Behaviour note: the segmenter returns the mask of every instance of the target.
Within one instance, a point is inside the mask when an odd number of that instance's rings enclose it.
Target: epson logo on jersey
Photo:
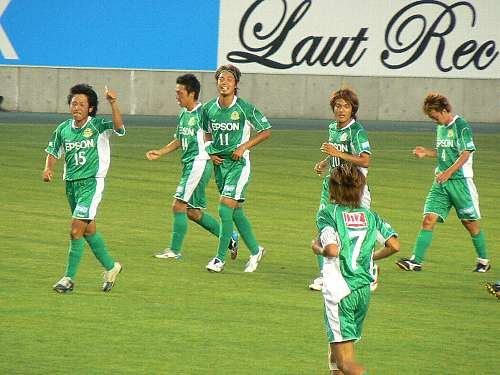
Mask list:
[[[452,140],[438,140],[437,143],[437,147],[454,147],[454,141]]]
[[[66,151],[70,151],[74,149],[78,150],[83,149],[90,148],[94,147],[94,139],[90,139],[86,140],[83,140],[79,142],[66,142],[65,145],[65,149]]]
[[[240,124],[238,123],[218,123],[214,122],[211,126],[214,131],[218,130],[227,131],[239,130],[240,126]]]
[[[363,212],[343,212],[343,217],[346,227],[351,228],[363,228],[367,227],[367,223],[365,213]]]
[[[187,128],[181,127],[179,131],[181,135],[188,136],[194,136],[194,129],[192,128]]]
[[[333,144],[336,149],[342,152],[348,152],[348,145],[346,144],[340,144],[334,143],[336,144]]]

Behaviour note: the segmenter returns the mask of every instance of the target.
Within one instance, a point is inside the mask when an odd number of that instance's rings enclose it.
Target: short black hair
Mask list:
[[[188,93],[194,92],[195,94],[193,99],[198,100],[199,94],[201,89],[201,85],[199,81],[195,75],[191,74],[185,74],[180,76],[179,76],[176,81],[177,84],[184,85]]]
[[[98,98],[96,93],[90,85],[86,84],[78,84],[70,88],[70,92],[67,98],[68,105],[70,104],[72,99],[75,95],[82,94],[87,96],[89,105],[89,108],[92,108],[92,111],[88,114],[93,117],[97,114],[98,106]]]

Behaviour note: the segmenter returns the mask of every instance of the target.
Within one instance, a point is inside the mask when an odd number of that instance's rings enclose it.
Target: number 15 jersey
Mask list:
[[[95,177],[105,178],[110,164],[110,147],[109,138],[115,132],[112,120],[96,117],[89,117],[87,122],[81,128],[75,127],[73,119],[69,119],[60,124],[53,133],[48,145],[45,151],[58,159],[64,156],[64,168],[63,179],[69,181]],[[125,135],[125,128],[123,127],[116,133],[120,136]]]

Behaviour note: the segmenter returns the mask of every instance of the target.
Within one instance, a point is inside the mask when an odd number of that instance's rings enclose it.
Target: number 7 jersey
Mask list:
[[[321,244],[324,248],[329,244],[336,244],[339,249],[339,257],[326,257],[323,269],[324,282],[326,286],[331,285],[334,300],[338,301],[358,288],[369,285],[373,280],[372,270],[373,266],[373,254],[378,238],[383,238],[384,242],[393,236],[397,236],[393,228],[374,212],[364,208],[351,208],[335,204],[327,204],[325,208],[318,211],[317,218],[317,225],[320,235]]]
[[[64,168],[63,179],[69,181],[83,179],[93,177],[105,177],[109,168],[110,162],[110,147],[109,138],[114,132],[120,136],[125,135],[125,129],[123,126],[119,132],[115,132],[112,120],[96,117],[97,118],[89,117],[85,125],[79,128],[74,126],[74,119],[69,119],[60,124],[53,133],[48,145],[45,151],[58,159],[64,156]]]
[[[205,149],[210,154],[216,154],[223,157],[230,156],[235,149],[240,145],[248,141],[250,137],[250,133],[252,128],[259,132],[271,128],[267,118],[253,105],[235,96],[231,105],[226,108],[220,106],[218,98],[215,98],[203,105],[202,120],[202,126],[204,131],[212,134],[212,144]]]

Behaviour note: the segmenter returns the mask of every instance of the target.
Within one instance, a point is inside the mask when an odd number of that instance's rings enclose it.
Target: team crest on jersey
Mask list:
[[[196,120],[195,117],[191,117],[188,121],[188,125],[190,126],[194,126],[196,124]]]
[[[345,225],[349,228],[363,228],[367,227],[367,223],[365,213],[363,212],[342,212]]]
[[[239,113],[236,111],[235,111],[231,113],[231,120],[235,121],[240,119]]]
[[[86,128],[83,133],[83,136],[87,138],[88,138],[92,137],[93,133],[92,129],[88,128]]]
[[[346,141],[348,136],[347,133],[343,133],[340,138],[341,143],[342,142],[345,142]]]
[[[454,133],[452,129],[448,130],[448,137],[453,137]]]

